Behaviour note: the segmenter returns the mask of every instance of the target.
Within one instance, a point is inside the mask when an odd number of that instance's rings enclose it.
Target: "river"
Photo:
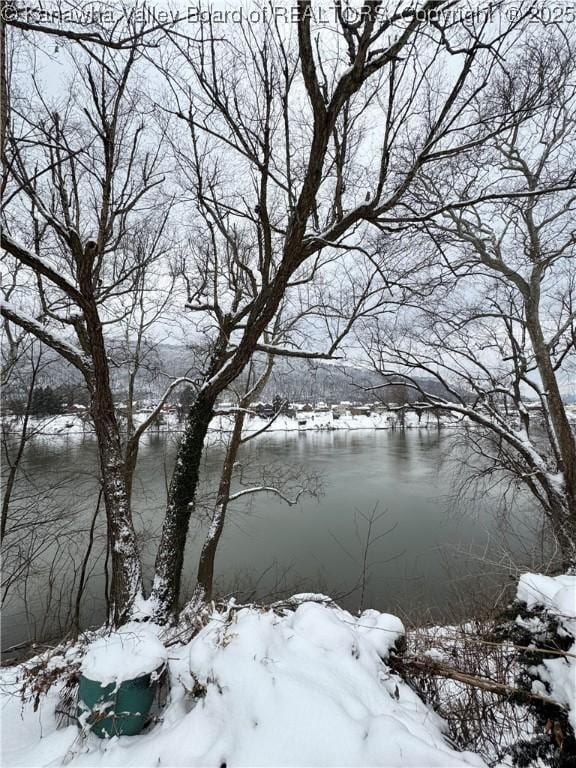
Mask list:
[[[504,572],[494,565],[509,546],[519,559],[538,543],[529,523],[535,516],[526,498],[515,511],[517,536],[502,531],[496,511],[503,492],[501,487],[478,494],[475,500],[454,497],[462,472],[447,458],[453,437],[451,430],[408,430],[272,433],[246,443],[239,466],[249,485],[257,480],[264,464],[277,474],[293,476],[286,494],[293,497],[299,480],[307,474],[317,475],[321,485],[320,496],[302,495],[295,506],[289,506],[276,496],[261,493],[232,504],[216,564],[216,583],[220,594],[236,593],[239,599],[254,598],[266,599],[292,592],[320,591],[337,597],[347,608],[371,607],[397,613],[408,621],[454,619],[473,608],[489,586],[505,584]],[[24,590],[14,588],[3,609],[3,648],[65,630],[87,536],[74,536],[71,532],[89,525],[97,500],[97,452],[92,438],[69,437],[37,437],[30,445],[18,488],[22,495],[31,487],[48,489],[42,502],[51,514],[67,516],[60,529],[70,533],[70,543],[54,556],[55,545],[47,548],[44,571],[31,574]],[[175,451],[175,438],[153,433],[143,440],[134,491],[134,505],[148,579],[150,575],[166,497],[166,486]],[[84,626],[99,624],[104,617],[104,516],[101,511],[81,619]],[[223,458],[223,446],[214,445],[205,451],[200,507],[208,510]],[[192,523],[186,560],[185,589],[191,590],[205,523],[200,518]]]

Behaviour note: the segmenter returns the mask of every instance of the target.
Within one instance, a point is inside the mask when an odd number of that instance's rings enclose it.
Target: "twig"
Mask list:
[[[394,657],[390,661],[390,666],[397,671],[417,671],[454,680],[507,698],[515,697],[522,700],[528,699],[541,701],[567,711],[566,707],[549,697],[522,690],[502,683],[498,683],[482,677],[466,673],[432,659],[421,660],[416,658]]]

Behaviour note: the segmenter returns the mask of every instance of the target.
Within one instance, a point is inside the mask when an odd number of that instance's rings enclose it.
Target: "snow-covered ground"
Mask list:
[[[557,658],[545,658],[538,669],[539,680],[533,681],[533,693],[547,695],[567,708],[569,712],[568,718],[572,727],[576,732],[576,575],[562,575],[554,577],[529,573],[520,577],[517,593],[517,598],[529,608],[541,607],[558,620],[558,633],[562,636],[572,639],[572,643],[568,649],[568,655]],[[538,626],[533,627],[537,635]]]
[[[289,432],[331,430],[368,430],[395,429],[401,426],[399,415],[395,412],[366,415],[354,415],[348,410],[335,420],[331,411],[303,412],[295,418],[282,415],[278,417],[269,425],[268,432]],[[79,414],[66,414],[49,417],[32,417],[29,422],[29,430],[31,434],[46,435],[89,435],[93,433],[92,423],[84,416]],[[419,415],[409,410],[404,416],[404,427],[412,429],[436,429],[439,421],[430,411],[424,411]],[[177,432],[183,429],[183,423],[179,422],[175,413],[162,413],[160,424],[149,427],[150,433],[165,432]],[[213,438],[232,431],[233,415],[220,415],[212,420],[209,431]],[[262,430],[271,420],[254,416],[246,419],[244,430],[246,434]],[[21,420],[15,417],[6,416],[3,421],[5,431],[17,434],[21,428]],[[459,416],[441,415],[440,422],[443,427],[455,426],[462,422]],[[135,417],[136,427],[149,415],[145,412],[136,412]]]
[[[355,617],[322,596],[301,595],[272,608],[237,606],[233,601],[205,617],[204,627],[192,640],[183,640],[182,627],[164,631],[152,624],[131,624],[121,630],[129,635],[118,649],[115,637],[91,633],[91,643],[59,648],[24,664],[0,671],[0,702],[2,718],[1,764],[7,767],[65,766],[211,767],[258,766],[406,766],[421,768],[486,765],[476,753],[456,751],[446,740],[446,725],[389,666],[388,660],[405,631],[398,617],[369,610]],[[102,740],[75,722],[75,696],[66,698],[66,678],[54,671],[78,669],[109,682],[155,667],[165,658],[164,645],[168,651],[169,695],[143,734]],[[541,607],[560,620],[560,632],[576,638],[576,576],[522,575],[516,597],[530,608]],[[533,693],[544,693],[570,710],[569,719],[575,725],[576,683],[575,656],[545,659],[539,669],[540,679]],[[430,632],[431,657],[444,659],[441,648],[450,648],[454,628],[446,627]],[[39,665],[55,681],[46,693],[37,694]],[[505,731],[511,723],[505,710],[500,724],[491,707],[491,727]],[[465,695],[460,684],[449,680],[451,697]],[[511,741],[523,735],[522,722],[510,736]],[[472,716],[466,727],[482,727]],[[498,738],[502,747],[508,743],[505,732]],[[469,630],[473,650],[475,637],[472,624]],[[489,679],[490,670],[475,670]],[[60,718],[63,708],[73,717]],[[576,639],[569,653],[576,652]],[[130,656],[126,663],[120,651]]]
[[[158,721],[145,734],[101,740],[72,723],[58,727],[56,713],[63,683],[55,683],[34,712],[33,700],[23,704],[18,692],[24,666],[2,670],[2,766],[164,766],[208,766],[216,768],[242,766],[409,766],[418,767],[485,766],[477,755],[455,751],[443,737],[444,724],[385,663],[403,629],[400,620],[393,616],[368,610],[358,617],[305,596],[296,610],[235,609],[231,604],[224,612],[215,612],[201,632],[189,642],[169,645],[168,652],[171,692]],[[53,668],[65,660],[52,657],[49,664]],[[66,658],[78,661],[72,649]]]
[[[266,431],[275,432],[289,432],[331,430],[372,430],[405,428],[412,429],[436,429],[440,423],[443,428],[456,427],[462,424],[471,425],[468,417],[453,413],[443,413],[438,416],[431,410],[423,410],[419,412],[407,410],[402,414],[398,409],[368,415],[354,414],[347,408],[340,410],[339,418],[334,418],[332,410],[306,411],[298,411],[296,417],[281,415],[273,420]],[[93,433],[93,427],[85,410],[81,412],[43,417],[30,417],[28,429],[30,434],[45,435],[89,435]],[[162,412],[159,420],[148,428],[150,432],[178,433],[185,427],[173,410]],[[233,415],[220,415],[213,418],[209,430],[213,440],[216,435],[231,432]],[[244,432],[248,433],[262,430],[271,421],[254,415],[246,418]],[[11,415],[3,415],[2,428],[8,433],[18,434],[22,426],[22,419]],[[144,410],[134,413],[135,426],[139,426],[151,413]],[[569,420],[576,424],[576,405],[567,405],[566,412]]]

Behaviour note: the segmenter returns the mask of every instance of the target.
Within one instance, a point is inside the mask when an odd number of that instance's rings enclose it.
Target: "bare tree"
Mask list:
[[[422,301],[416,296],[391,325],[375,327],[367,347],[378,370],[399,373],[416,394],[428,404],[465,415],[476,427],[469,440],[482,455],[481,472],[503,472],[530,491],[545,514],[560,550],[564,568],[576,565],[576,437],[568,419],[560,390],[573,365],[576,337],[575,209],[576,191],[573,157],[576,146],[575,76],[573,40],[556,32],[527,44],[518,53],[517,67],[498,83],[491,95],[507,110],[524,101],[537,99],[541,106],[526,120],[490,141],[456,167],[451,164],[433,179],[429,174],[421,175],[419,207],[442,204],[455,178],[468,177],[470,197],[482,196],[485,191],[521,186],[531,192],[548,186],[555,194],[469,205],[463,210],[443,210],[402,235],[409,251],[425,241],[435,249],[437,268],[444,278],[430,300]],[[413,377],[423,374],[441,384],[445,394],[432,394]]]
[[[191,600],[184,613],[194,614],[202,603],[212,599],[212,593],[216,553],[223,532],[229,505],[236,500],[250,494],[264,492],[280,495],[289,504],[297,503],[299,493],[293,501],[285,497],[280,486],[269,481],[267,485],[260,485],[239,489],[233,493],[232,486],[234,475],[238,473],[237,461],[242,444],[256,435],[243,435],[245,420],[254,399],[258,397],[266,385],[273,367],[274,357],[270,354],[261,371],[256,373],[254,366],[250,364],[245,386],[237,399],[236,412],[233,418],[233,425],[226,449],[215,504],[210,523],[200,555],[197,574],[197,584]],[[262,434],[275,421],[274,416],[257,434]]]
[[[64,100],[45,93],[35,51],[26,49],[21,55],[32,58],[31,74],[22,92],[13,84],[8,145],[10,179],[6,190],[2,244],[19,274],[18,302],[3,301],[2,313],[7,320],[51,348],[81,373],[90,394],[90,411],[98,443],[105,506],[112,546],[113,617],[123,621],[142,588],[141,568],[129,501],[130,484],[111,387],[108,335],[124,316],[125,297],[132,295],[157,257],[165,216],[158,214],[157,239],[145,251],[135,246],[134,231],[143,228],[143,220],[161,199],[151,197],[162,180],[160,143],[151,144],[146,128],[151,106],[143,100],[134,70],[141,54],[134,45],[121,53],[95,49],[84,55],[73,49],[62,53],[70,73],[70,89]]]
[[[142,429],[133,429],[134,451],[125,453],[112,396],[107,332],[124,316],[124,304],[157,254],[133,246],[130,237],[154,211],[161,231],[163,203],[169,201],[190,243],[176,272],[188,278],[188,310],[195,319],[190,341],[205,357],[175,465],[157,559],[150,605],[159,621],[177,607],[188,527],[193,510],[203,446],[218,396],[243,372],[255,352],[312,359],[331,356],[350,326],[378,293],[373,282],[360,289],[340,327],[334,320],[338,313],[325,305],[335,334],[320,350],[315,344],[313,287],[347,258],[375,263],[364,239],[370,226],[386,230],[409,218],[423,179],[501,135],[539,106],[536,98],[503,111],[500,101],[476,98],[488,90],[511,47],[523,34],[522,18],[497,30],[486,17],[456,22],[447,14],[451,0],[427,0],[418,8],[388,10],[379,0],[368,0],[353,21],[337,1],[334,27],[314,29],[312,2],[300,0],[295,40],[275,14],[263,15],[262,26],[235,25],[234,36],[223,37],[209,20],[199,25],[195,39],[165,24],[160,47],[142,54],[140,34],[126,38],[60,36],[75,78],[63,110],[40,86],[37,47],[26,49],[33,73],[26,93],[11,88],[4,156],[9,171],[2,245],[23,270],[23,304],[4,303],[3,316],[52,348],[80,371],[90,392],[112,546],[115,618],[124,621],[142,590],[141,568],[130,509],[130,478]],[[442,211],[457,212],[494,199],[531,200],[552,192],[550,185],[522,186],[495,194],[487,187],[472,201],[466,180],[442,200]],[[312,300],[289,344],[275,344],[279,307],[308,301]],[[150,56],[163,74],[167,91],[153,109],[138,74],[148,77]],[[435,215],[437,207],[416,212],[425,222]],[[165,131],[171,134],[172,159],[166,157]],[[153,415],[178,382],[171,382]],[[174,158],[175,166],[166,179],[165,164]],[[284,325],[303,313],[287,312]],[[26,36],[48,32],[26,28]],[[567,189],[565,178],[556,189]]]
[[[385,226],[399,214],[404,198],[422,169],[448,157],[453,158],[506,129],[508,117],[486,103],[481,120],[470,106],[474,94],[487,88],[500,55],[506,51],[521,22],[495,34],[486,20],[460,26],[438,20],[427,27],[422,20],[450,3],[427,1],[419,10],[409,9],[386,13],[378,0],[366,3],[355,22],[348,21],[339,2],[336,28],[313,33],[311,2],[298,3],[297,41],[292,41],[275,16],[257,28],[239,24],[233,43],[207,22],[193,40],[173,35],[171,51],[160,61],[173,99],[164,108],[182,123],[190,138],[187,148],[179,141],[180,167],[194,191],[195,207],[212,220],[201,240],[219,256],[218,264],[233,264],[234,281],[228,285],[226,302],[200,285],[192,295],[190,305],[212,313],[217,331],[195,401],[191,408],[172,479],[152,593],[154,611],[160,619],[176,607],[186,539],[196,490],[203,444],[217,397],[241,373],[255,350],[271,351],[260,338],[272,321],[287,291],[343,252],[361,254],[366,225]],[[438,76],[447,58],[458,64],[440,86]],[[315,355],[315,351],[303,347],[276,351],[303,357]],[[372,125],[379,125],[375,163]]]

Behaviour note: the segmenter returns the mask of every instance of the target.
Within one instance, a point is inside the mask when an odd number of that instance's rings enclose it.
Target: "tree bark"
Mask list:
[[[168,503],[155,565],[155,575],[151,595],[155,620],[165,622],[170,613],[176,610],[180,589],[184,555],[190,519],[194,506],[194,502],[199,476],[204,442],[214,411],[216,395],[205,397],[200,394],[192,406],[188,417],[187,424],[179,449],[168,493]]]
[[[217,497],[216,507],[211,525],[205,540],[200,556],[197,574],[197,583],[193,603],[197,600],[207,601],[211,599],[212,593],[215,558],[217,550],[224,527],[225,519],[229,500],[233,469],[241,442],[242,432],[245,419],[245,410],[240,410],[236,413],[232,435],[228,445],[220,481]]]
[[[547,344],[541,326],[539,314],[539,303],[537,298],[531,296],[525,301],[526,323],[530,337],[539,374],[541,378],[559,459],[559,463],[562,474],[566,502],[564,509],[553,509],[555,530],[565,567],[571,569],[576,568],[576,437],[568,420]]]
[[[9,113],[9,100],[6,45],[7,41],[6,30],[6,25],[4,21],[4,12],[7,6],[7,0],[0,0],[0,11],[2,12],[0,20],[0,158],[4,167],[4,152],[7,133]],[[1,187],[4,188],[4,182]]]
[[[97,438],[102,480],[102,486],[111,544],[112,573],[111,580],[112,599],[109,620],[118,625],[128,620],[135,600],[142,592],[143,587],[141,565],[132,517],[120,436],[110,384],[109,369],[101,323],[94,300],[90,300],[84,314],[93,366],[92,378],[89,384],[91,392],[91,413]]]

